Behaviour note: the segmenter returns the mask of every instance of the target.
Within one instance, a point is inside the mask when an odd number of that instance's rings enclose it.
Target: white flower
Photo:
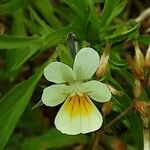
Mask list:
[[[89,81],[95,72],[98,67],[99,63],[99,55],[94,49],[90,48],[82,48],[77,54],[74,62],[73,69],[66,65],[60,62],[54,62],[48,65],[44,70],[44,75],[48,81],[53,82],[57,84],[48,87],[44,89],[42,96],[42,101],[45,105],[50,106],[54,106],[58,105],[63,102],[64,102],[55,119],[55,124],[56,128],[62,132],[67,134],[74,135],[81,133],[86,133],[94,131],[100,128],[103,122],[101,114],[91,100],[92,99],[98,102],[106,102],[111,99],[111,95],[110,91],[106,85],[98,81],[94,80]]]

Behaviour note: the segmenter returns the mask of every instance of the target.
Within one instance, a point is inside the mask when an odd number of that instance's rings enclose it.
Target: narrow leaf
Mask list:
[[[82,143],[84,144],[88,142],[88,137],[84,135],[73,136],[69,136],[61,133],[57,130],[53,128],[51,130],[44,134],[39,136],[35,136],[27,139],[22,143],[21,150],[37,150],[38,147],[41,150],[49,149],[60,148],[64,146],[69,146],[76,143]]]
[[[24,111],[31,97],[35,87],[41,77],[43,72],[43,68],[44,68],[46,64],[54,60],[58,55],[58,51],[57,50],[43,66],[32,76],[27,80],[19,84],[14,88],[5,96],[0,100],[0,149],[3,149],[5,146],[16,125],[21,115]]]
[[[143,150],[143,146],[144,148],[143,143],[144,145],[143,140],[143,127],[142,123],[140,119],[135,112],[133,112],[129,114],[128,117],[129,125],[129,129],[131,132],[134,138],[134,140],[137,146],[138,150]]]
[[[13,49],[23,47],[34,45],[37,45],[42,46],[43,40],[43,39],[38,37],[34,37],[18,36],[2,35],[0,35],[0,49]]]
[[[149,45],[150,43],[150,35],[141,35],[138,37],[138,41],[143,44]]]

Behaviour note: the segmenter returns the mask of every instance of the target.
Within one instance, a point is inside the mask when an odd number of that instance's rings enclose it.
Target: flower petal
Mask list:
[[[82,48],[77,54],[75,58],[74,67],[73,65],[73,70],[77,76],[78,79],[81,80],[87,80],[91,78],[96,71],[97,67],[98,69],[99,61],[99,56],[98,54],[94,49],[90,48]]]
[[[60,85],[53,85],[48,87],[43,90],[42,98],[41,98],[43,103],[48,106],[54,106],[58,105],[64,101],[67,97],[69,94],[70,89],[69,86],[62,84]]]
[[[60,62],[53,62],[49,64],[44,70],[44,75],[47,80],[55,83],[62,83],[76,80],[76,76],[72,69],[68,66]]]
[[[57,129],[66,134],[75,135],[82,133],[84,134],[87,133],[97,130],[101,127],[103,121],[100,113],[92,102],[87,96],[82,96],[80,97],[77,95],[70,98],[68,98],[63,105],[57,115],[55,119],[55,125]]]
[[[94,100],[100,102],[106,102],[110,100],[111,98],[111,93],[108,87],[107,86],[107,85],[95,80],[91,80],[93,81],[86,82],[81,85],[80,86],[79,88],[80,92],[88,94],[89,96],[90,97]]]

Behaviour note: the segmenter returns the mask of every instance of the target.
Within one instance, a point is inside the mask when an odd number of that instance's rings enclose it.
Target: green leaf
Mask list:
[[[12,70],[16,70],[17,72],[17,69],[23,65],[23,63],[35,53],[38,49],[38,48],[35,44],[34,48],[33,46],[31,47],[25,47],[17,49],[13,49],[13,50],[11,49],[7,50],[6,61],[7,70],[12,71]],[[20,9],[18,9],[14,12],[13,16],[13,20],[12,31],[13,35],[24,36],[26,36],[26,32],[24,22],[24,11],[21,7]]]
[[[45,20],[42,19],[35,10],[31,7],[29,7],[30,14],[32,19],[31,18],[31,23],[35,22],[33,23],[35,24],[36,23],[43,29],[41,35],[48,33],[54,30],[52,29],[54,28],[50,28],[49,25],[46,24]]]
[[[39,0],[32,0],[33,5],[36,7],[39,12],[45,19],[49,24],[50,25],[55,29],[60,27],[62,26],[61,23],[58,18],[54,15],[54,11],[52,6],[51,1],[47,0],[41,0],[43,1]]]
[[[107,31],[108,33],[107,32],[105,36],[104,34],[104,38],[107,40],[112,41],[110,42],[120,41],[122,39],[126,38],[130,38],[130,35],[133,36],[132,34],[138,30],[139,28],[139,23],[135,22],[134,20],[130,20],[128,23],[119,25],[116,26],[111,28]],[[101,33],[100,34],[99,32],[100,36],[102,36]]]
[[[18,85],[13,89],[4,97],[1,99],[0,104],[0,123],[1,121],[0,128],[0,149],[3,149],[9,138],[14,129],[16,124],[19,119],[21,114],[22,114],[26,107],[31,97],[37,82],[41,76],[42,75],[41,72],[39,72],[33,76],[28,80]]]
[[[30,57],[38,51],[38,47],[35,45],[36,46],[29,47],[25,49],[26,48],[19,49],[9,50],[9,52],[7,54],[7,68],[9,71],[13,71],[19,69]]]
[[[63,45],[58,45],[57,49],[60,50],[60,55],[59,53],[60,60],[61,62],[66,64],[71,67],[72,67],[73,63],[73,60],[71,56],[70,57],[69,49],[67,48]]]
[[[43,43],[43,39],[38,37],[34,37],[20,36],[16,36],[4,35],[0,35],[0,49],[12,49],[24,47],[28,46],[37,45],[40,47],[41,47]]]
[[[44,49],[49,48],[56,45],[61,42],[66,38],[67,34],[70,30],[70,27],[66,27],[55,31],[51,31],[48,35],[44,35],[46,36],[42,38],[30,37],[26,37],[8,36],[0,36],[0,49],[10,49],[9,52],[9,57],[7,57],[8,69],[13,70],[17,69],[18,68],[34,54],[38,51],[38,49],[42,48],[41,52]],[[12,50],[15,48],[20,48],[16,50]],[[28,46],[28,47],[25,46],[29,45]],[[26,47],[26,49],[23,48]]]
[[[3,14],[11,13],[16,9],[21,6],[23,6],[25,5],[22,5],[22,1],[20,0],[10,0],[10,1],[0,4],[0,12],[1,16]]]
[[[20,8],[18,9],[13,12],[13,19],[12,30],[12,34],[15,35],[22,36],[26,36],[26,31],[24,23],[24,17],[25,19],[24,13],[24,9]]]
[[[149,45],[150,43],[150,35],[140,35],[137,40],[140,41],[138,42],[144,44]]]
[[[65,40],[67,36],[67,33],[70,32],[71,28],[70,26],[63,28],[53,31],[50,33],[45,37],[44,38],[44,43],[43,44],[44,48],[48,48],[53,46]]]
[[[88,137],[84,135],[72,136],[67,135],[63,134],[57,130],[53,128],[51,130],[46,133],[42,135],[29,138],[23,141],[21,148],[21,150],[44,150],[49,149],[60,148],[64,146],[69,146],[76,143],[80,143],[84,144],[88,142]]]
[[[135,142],[137,146],[137,149],[139,150],[143,150],[144,146],[143,139],[143,127],[142,123],[140,119],[135,112],[130,112],[129,116],[128,114],[129,128],[134,138]]]
[[[113,49],[112,47],[112,52],[110,54],[110,60],[109,58],[110,64],[110,69],[113,69],[114,66],[117,66],[118,68],[128,66],[128,62],[127,64],[126,60],[122,59],[119,52],[120,52],[121,48],[120,50],[120,47],[114,47]]]
[[[36,73],[27,80],[19,84],[14,88],[5,96],[0,100],[0,139],[0,149],[3,149],[7,142],[15,127],[21,115],[24,111],[31,97],[35,87],[42,75],[43,71],[43,69],[47,63],[49,63],[49,61],[53,61],[58,55],[58,54],[57,50],[50,58],[48,62],[45,63]]]
[[[116,7],[114,9],[109,17],[107,21],[107,25],[110,24],[113,19],[121,13],[127,4],[128,1],[126,0],[122,0],[124,1],[120,1]]]
[[[123,0],[124,1],[120,0],[105,0],[104,8],[102,14],[100,18],[99,23],[100,28],[103,28],[111,22],[113,18],[117,16],[117,15],[121,13],[121,12],[124,8],[126,6],[127,2],[126,0],[125,1]]]
[[[138,150],[143,150],[143,126],[141,121],[137,114],[138,113],[132,112],[130,111],[127,117],[128,124],[129,130],[130,130],[135,142],[137,146]],[[124,91],[124,97],[123,95],[121,99],[119,97],[118,101],[123,105],[120,106],[122,106],[121,110],[123,111],[128,107],[129,107],[130,104],[131,106],[132,100],[127,94],[123,88],[118,84],[118,86],[122,89],[120,90]],[[117,72],[126,79],[131,86],[133,86],[134,82],[133,84],[133,78],[130,73],[126,71],[127,70],[120,68],[122,69],[118,69]],[[113,78],[110,78],[111,82],[114,80],[115,81]]]
[[[86,20],[89,13],[88,12],[89,8],[87,4],[86,6],[86,1],[82,0],[83,1],[79,0],[60,0],[65,3],[71,8],[72,8],[72,9],[78,16],[78,22],[80,20],[81,21],[85,21],[85,18]]]

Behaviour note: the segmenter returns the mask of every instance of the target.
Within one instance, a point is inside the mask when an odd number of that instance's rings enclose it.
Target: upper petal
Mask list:
[[[76,95],[70,99],[67,99],[56,116],[55,121],[56,128],[62,132],[63,133],[72,135],[76,135],[81,133],[85,134],[86,133],[92,132],[99,129],[101,126],[103,121],[100,113],[90,99],[86,96],[85,97],[83,96],[80,97]]]
[[[61,84],[62,85],[53,85],[48,87],[43,90],[42,98],[41,99],[44,104],[48,106],[54,106],[58,105],[64,101],[67,97],[69,94],[70,90],[69,86]]]
[[[53,62],[49,64],[44,70],[44,74],[45,78],[49,81],[51,81],[55,83],[59,83],[68,82],[76,80],[76,76],[72,69],[68,66],[60,62]]]
[[[73,69],[73,70],[77,76],[78,79],[81,80],[87,80],[91,78],[96,71],[97,67],[98,69],[99,61],[99,57],[98,53],[93,49],[88,47],[86,48],[82,48],[77,54],[75,58]]]
[[[93,100],[100,102],[106,102],[110,100],[111,98],[111,93],[108,87],[107,86],[107,85],[95,80],[91,80],[93,81],[86,82],[81,85],[80,84],[79,90],[80,88],[80,92],[88,94]]]

